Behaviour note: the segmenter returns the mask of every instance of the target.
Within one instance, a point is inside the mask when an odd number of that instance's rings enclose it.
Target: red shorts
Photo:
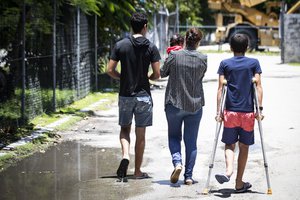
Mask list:
[[[225,110],[224,113],[224,127],[222,141],[226,144],[233,144],[239,141],[245,144],[249,145],[254,144],[254,130],[255,116],[254,112],[245,113],[241,112],[237,112]]]

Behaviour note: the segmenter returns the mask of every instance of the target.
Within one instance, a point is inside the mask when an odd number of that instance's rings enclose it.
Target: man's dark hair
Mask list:
[[[238,33],[234,35],[233,35],[230,40],[230,45],[232,49],[233,52],[241,53],[245,53],[247,49],[248,45],[248,43],[249,39],[247,35],[239,33]]]
[[[148,23],[147,17],[146,14],[142,13],[133,13],[131,17],[131,20],[130,20],[133,31],[135,34],[138,33],[140,33],[144,26],[144,25]]]

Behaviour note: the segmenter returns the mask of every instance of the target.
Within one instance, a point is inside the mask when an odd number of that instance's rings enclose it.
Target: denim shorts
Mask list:
[[[240,112],[236,112],[225,110],[224,113],[224,128],[223,132],[222,141],[226,144],[233,144],[239,141],[244,144],[249,145],[255,144],[254,143],[254,132],[255,114],[252,112],[246,113]]]
[[[119,96],[119,103],[118,101],[119,109],[119,125],[122,126],[128,126],[132,124],[133,115],[135,118],[135,126],[138,127],[145,127],[150,126],[152,125],[153,111],[153,104],[151,96],[145,91],[140,91],[142,92],[137,93],[137,95],[133,97],[129,97]]]

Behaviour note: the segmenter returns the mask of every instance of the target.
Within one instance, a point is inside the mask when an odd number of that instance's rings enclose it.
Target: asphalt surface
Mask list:
[[[229,183],[218,184],[214,177],[216,173],[224,172],[225,168],[223,146],[219,139],[215,160],[209,187],[210,193],[206,195],[202,195],[208,173],[208,165],[215,135],[215,124],[214,117],[216,109],[217,76],[216,72],[221,60],[233,56],[229,53],[208,54],[208,70],[205,77],[204,86],[206,104],[204,110],[199,132],[198,143],[198,156],[194,171],[194,179],[198,182],[190,187],[183,184],[182,174],[178,184],[170,184],[169,179],[173,169],[167,143],[167,124],[164,111],[164,88],[151,90],[154,101],[154,125],[147,129],[147,138],[143,170],[151,175],[152,179],[138,180],[131,180],[127,183],[112,183],[122,185],[120,189],[123,194],[123,199],[196,199],[200,198],[213,199],[231,198],[236,199],[300,199],[300,193],[298,189],[300,185],[299,155],[300,147],[300,108],[299,103],[300,67],[280,64],[280,56],[248,56],[258,58],[263,69],[262,80],[264,95],[263,103],[265,119],[263,121],[264,140],[271,185],[272,195],[266,194],[268,190],[261,145],[260,135],[256,123],[255,132],[255,145],[251,146],[244,179],[253,185],[249,192],[242,194],[236,194],[234,190],[235,173]],[[103,148],[120,148],[118,137],[119,129],[117,125],[117,103],[108,111],[96,112],[98,116],[103,117],[110,122],[104,129],[111,133],[100,138],[90,136],[86,144]],[[166,86],[167,80],[160,80],[156,84],[162,86]],[[129,173],[133,173],[134,162],[131,158]],[[118,162],[113,164],[112,173],[115,173]],[[80,134],[72,134],[74,138],[81,139]],[[134,142],[134,128],[132,134],[132,145]],[[134,145],[130,153],[134,152]],[[116,154],[118,160],[121,156]],[[95,119],[100,123],[101,119]],[[98,123],[94,121],[89,124]]]
[[[29,177],[32,171],[28,171],[30,162],[42,172],[50,171],[51,176],[47,180],[52,183],[48,188],[55,188],[54,192],[49,191],[46,197],[40,194],[29,199],[81,199],[85,200],[102,199],[128,199],[132,200],[143,199],[155,200],[166,199],[222,199],[227,198],[240,200],[253,199],[263,200],[268,199],[277,200],[288,199],[295,200],[300,199],[299,183],[300,173],[299,167],[300,137],[300,108],[299,103],[300,67],[280,64],[280,56],[248,56],[258,58],[263,69],[262,82],[264,93],[263,105],[265,118],[263,122],[265,149],[269,167],[272,195],[267,194],[267,184],[262,152],[260,136],[256,124],[255,131],[255,145],[251,146],[247,165],[244,177],[244,181],[250,182],[253,186],[247,193],[236,194],[234,190],[235,172],[229,182],[221,185],[215,180],[214,174],[225,172],[225,164],[223,151],[224,147],[219,138],[214,165],[209,186],[210,194],[202,195],[208,173],[209,158],[212,151],[216,124],[214,119],[216,110],[217,76],[216,72],[221,60],[233,56],[227,52],[220,54],[208,54],[208,69],[204,82],[204,88],[206,104],[204,108],[198,138],[198,155],[193,177],[197,182],[191,186],[183,185],[183,172],[181,175],[178,184],[171,184],[169,180],[173,168],[168,147],[167,134],[167,124],[164,111],[164,86],[168,83],[166,79],[155,82],[159,86],[152,90],[152,94],[154,102],[154,121],[153,126],[148,128],[146,135],[147,139],[142,170],[148,173],[153,178],[140,180],[129,178],[127,183],[117,182],[115,176],[117,168],[121,159],[121,153],[119,140],[118,111],[117,102],[113,103],[110,109],[105,111],[94,111],[95,115],[79,122],[68,131],[61,132],[63,141],[71,142],[71,144],[55,147],[53,153],[39,155],[34,162],[28,159],[27,164],[18,164],[22,173]],[[19,172],[13,171],[5,177],[17,175],[15,180],[24,181]],[[131,153],[133,156],[135,138],[134,129],[132,128]],[[134,159],[132,155],[130,163],[128,174],[132,175],[134,168]],[[49,163],[53,163],[49,158],[55,161],[54,169],[49,169]],[[38,164],[41,159],[48,160],[47,164]],[[44,182],[36,183],[35,188],[39,188]],[[27,183],[34,185],[34,180]],[[38,189],[44,194],[45,190]],[[43,180],[37,172],[39,179]],[[20,195],[24,196],[25,190]],[[181,151],[184,152],[184,145]],[[36,180],[35,176],[31,179]]]

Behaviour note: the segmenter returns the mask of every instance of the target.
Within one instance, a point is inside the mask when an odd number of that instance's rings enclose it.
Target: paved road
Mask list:
[[[143,170],[148,173],[154,178],[143,180],[135,180],[129,179],[129,183],[118,183],[111,179],[100,180],[101,185],[105,184],[112,185],[103,192],[117,194],[115,199],[190,199],[196,199],[200,198],[213,199],[231,198],[236,199],[274,199],[278,200],[287,199],[295,200],[300,199],[299,183],[300,173],[299,167],[300,137],[300,108],[299,103],[300,95],[299,91],[300,81],[300,67],[294,67],[280,64],[280,56],[254,56],[260,60],[263,72],[264,108],[265,119],[263,123],[265,146],[267,154],[272,190],[274,195],[266,195],[267,188],[259,135],[256,126],[256,144],[251,147],[250,151],[249,160],[245,174],[245,181],[251,182],[253,186],[248,194],[234,194],[234,175],[229,183],[219,185],[212,175],[210,185],[211,193],[205,196],[201,195],[207,177],[209,157],[212,149],[215,131],[215,123],[214,119],[216,99],[217,81],[216,71],[221,60],[232,55],[228,53],[221,54],[208,54],[208,69],[205,79],[204,87],[206,102],[199,132],[198,145],[198,155],[193,177],[198,183],[191,186],[184,185],[182,175],[178,185],[170,185],[169,178],[173,169],[167,143],[167,125],[164,110],[164,89],[157,89],[152,91],[154,102],[154,125],[147,130],[147,138]],[[98,111],[96,118],[91,118],[82,124],[81,127],[87,127],[97,123],[95,130],[101,129],[106,134],[98,135],[89,134],[88,139],[86,133],[80,134],[66,133],[64,138],[79,139],[85,138],[82,142],[89,145],[104,148],[119,148],[117,118],[117,105],[115,104],[110,111]],[[225,166],[223,152],[223,144],[219,142],[217,150],[213,174],[224,171]],[[114,173],[120,158],[120,154],[116,153],[113,158],[104,158],[106,162],[114,161],[107,173]],[[129,174],[133,172],[134,162],[130,162]],[[162,80],[158,84],[165,85],[167,80]],[[132,134],[132,144],[134,144],[134,134]],[[133,145],[131,152],[134,152]]]

